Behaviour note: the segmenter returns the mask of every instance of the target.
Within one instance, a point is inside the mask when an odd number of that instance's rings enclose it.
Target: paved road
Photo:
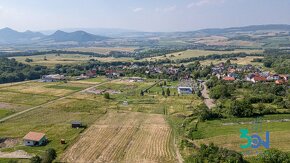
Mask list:
[[[25,113],[31,111],[42,107],[43,106],[47,106],[45,105],[51,104],[59,100],[62,100],[71,95],[77,93],[85,91],[93,88],[99,86],[103,85],[109,82],[112,82],[110,81],[112,80],[101,83],[95,85],[85,89],[77,92],[73,92],[71,93],[56,99],[52,100],[48,102],[34,107],[26,109],[26,110],[13,114],[4,118],[0,119],[0,123],[2,123],[10,119]]]
[[[210,109],[215,106],[214,101],[214,100],[209,97],[209,91],[207,89],[207,85],[206,87],[205,82],[202,83],[203,87],[203,90],[201,91],[202,95],[204,98],[204,102],[209,109]]]

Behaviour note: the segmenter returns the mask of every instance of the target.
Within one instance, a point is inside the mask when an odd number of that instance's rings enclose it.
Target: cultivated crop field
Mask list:
[[[165,56],[161,56],[149,58],[145,58],[144,60],[149,60],[168,59],[173,60],[189,58],[194,57],[205,56],[214,54],[218,54],[220,55],[224,54],[239,53],[243,52],[251,54],[260,53],[263,51],[261,50],[243,50],[225,51],[220,51],[202,50],[185,50],[187,51],[173,53],[169,54],[166,54],[166,58]]]
[[[78,141],[67,150],[64,155],[62,161],[83,163],[88,162],[136,162],[134,163],[143,162],[177,162],[177,155],[174,146],[172,131],[166,123],[163,115],[128,112],[118,112],[114,111],[107,114],[94,124],[85,132],[81,136]]]

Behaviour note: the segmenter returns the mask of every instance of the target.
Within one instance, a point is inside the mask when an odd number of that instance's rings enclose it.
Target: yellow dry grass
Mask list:
[[[121,51],[128,52],[132,52],[137,48],[131,47],[78,47],[74,48],[69,48],[65,50],[73,51],[90,52],[92,52],[104,54],[109,54],[109,52],[114,51]]]
[[[79,140],[64,153],[62,161],[69,162],[77,162],[81,163],[90,162],[127,162],[141,163],[168,162],[166,163],[177,162],[176,157],[176,153],[173,142],[172,131],[165,121],[163,115],[126,112],[110,112],[93,125],[81,136]]]

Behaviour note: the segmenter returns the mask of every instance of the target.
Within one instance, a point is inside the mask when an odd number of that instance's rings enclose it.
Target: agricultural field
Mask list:
[[[130,52],[135,52],[133,51],[137,48],[131,47],[78,47],[74,48],[69,48],[64,50],[72,51],[87,52],[91,52],[103,54],[105,55],[110,53],[112,51]]]
[[[134,59],[130,58],[119,58],[107,57],[103,58],[99,57],[92,57],[88,55],[72,54],[60,54],[59,56],[55,54],[49,54],[45,55],[27,56],[12,57],[14,58],[18,61],[24,63],[32,65],[40,65],[44,66],[53,67],[57,64],[69,65],[76,64],[84,63],[90,60],[91,59],[99,60],[104,62],[123,61],[131,61]],[[32,62],[25,62],[26,58],[32,59],[34,61]],[[45,57],[46,59],[46,60],[44,59]]]
[[[251,54],[260,53],[263,51],[261,50],[243,50],[225,51],[218,51],[200,50],[185,50],[187,51],[173,53],[171,54],[167,54],[163,56],[154,57],[150,58],[146,58],[142,60],[153,60],[151,61],[157,60],[168,59],[173,60],[184,59],[193,57],[204,56],[215,54],[219,54],[220,55],[224,54],[239,53],[243,52]]]
[[[255,132],[253,124],[246,124],[247,122],[255,121],[255,118],[249,119],[243,119],[241,118],[234,121],[224,120],[216,120],[203,123],[200,124],[198,133],[196,133],[197,139],[193,141],[198,144],[204,143],[208,144],[211,142],[223,147],[241,152],[245,152],[247,151],[240,148],[240,144],[244,144],[248,143],[243,139],[240,139],[240,134],[239,129],[249,129],[251,132]],[[289,129],[290,122],[275,122],[274,119],[282,119],[283,115],[278,116],[276,115],[270,115],[262,118],[263,120],[262,124],[260,124],[258,133],[264,141],[265,139],[265,135],[266,131],[270,131],[270,147],[273,148],[288,152],[290,151],[290,144],[288,143],[290,140],[290,127]],[[286,119],[290,119],[290,115],[285,115],[284,118]],[[239,124],[236,122],[245,123],[243,124]],[[264,150],[262,147],[259,151]],[[249,155],[255,155],[253,153]]]
[[[1,157],[1,152],[6,152],[23,151],[24,154],[30,156],[30,154],[37,154],[41,155],[47,148],[54,148],[58,153],[62,153],[78,136],[85,128],[73,129],[70,126],[72,121],[78,120],[83,122],[83,124],[88,126],[94,122],[100,117],[107,112],[106,104],[104,103],[96,101],[83,99],[81,100],[68,97],[70,95],[92,86],[92,84],[74,83],[69,82],[67,83],[59,82],[51,83],[29,82],[25,82],[17,84],[13,87],[7,85],[1,86],[0,97],[0,119],[16,113],[22,113],[1,123],[0,128],[0,138],[3,138],[13,142],[13,145],[6,146],[0,143],[0,159]],[[30,131],[42,132],[47,135],[49,142],[46,146],[36,147],[35,148],[23,146],[22,141],[22,137]],[[65,139],[67,143],[65,144],[60,144],[60,139]],[[31,108],[35,108],[25,112],[20,112]],[[98,79],[101,81],[105,79]]]
[[[246,57],[238,57],[237,60],[231,60],[231,63],[235,63],[241,65],[245,65],[250,64],[256,66],[263,66],[263,63],[251,62],[254,60],[252,59],[259,58],[263,58],[265,57],[255,56],[248,56]],[[225,62],[229,59],[222,59],[220,60],[217,59],[213,60],[207,60],[201,61],[199,62],[203,65],[210,65],[211,63],[216,64],[220,63],[221,62]]]
[[[196,38],[192,40],[196,43],[200,43],[208,45],[221,46],[235,46],[246,47],[257,48],[262,46],[264,44],[262,43],[261,43],[253,41],[239,40],[240,39],[234,40],[227,38],[229,37],[221,36],[214,36],[213,34],[213,36],[197,38]]]
[[[94,124],[85,132],[81,136],[78,141],[65,152],[62,161],[69,162],[91,162],[89,161],[98,162],[152,162],[177,162],[177,156],[173,138],[172,131],[162,115],[128,112],[118,112],[114,111],[107,114]]]
[[[243,128],[252,128],[251,122],[256,118],[231,118],[206,121],[197,123],[198,115],[200,111],[199,106],[203,104],[203,99],[195,95],[178,95],[177,90],[179,83],[161,80],[146,79],[142,82],[131,82],[125,78],[110,81],[104,77],[90,79],[70,82],[42,83],[34,81],[18,83],[12,86],[5,84],[0,86],[0,118],[16,113],[34,106],[40,107],[11,118],[0,124],[0,138],[8,138],[16,142],[13,146],[0,149],[0,157],[2,152],[13,152],[17,150],[21,150],[27,153],[40,155],[48,148],[55,148],[58,154],[57,161],[76,162],[87,162],[92,160],[98,162],[180,162],[193,154],[194,150],[193,146],[184,143],[186,133],[192,132],[190,142],[197,146],[203,143],[208,144],[212,142],[220,146],[243,152],[239,147],[244,141],[239,138],[240,134],[239,130]],[[285,151],[289,151],[290,147],[288,143],[290,132],[289,128],[290,122],[281,122],[276,120],[290,119],[289,115],[279,114],[281,115],[267,115],[262,118],[264,122],[259,134],[264,135],[265,131],[271,131],[271,147]],[[22,145],[21,138],[30,131],[45,132],[50,142],[46,146],[36,147],[27,147]],[[72,129],[70,123],[74,121],[81,121],[87,128]],[[109,91],[111,95],[108,99],[104,97],[104,93],[99,93],[99,90]],[[189,129],[184,127],[187,122],[191,128],[197,125],[198,130],[193,132]],[[163,96],[161,92],[170,90],[170,96]],[[59,139],[65,139],[67,144],[61,144]],[[194,117],[192,121],[186,122],[187,117]],[[10,109],[14,109],[12,113],[6,111]],[[142,96],[141,91],[147,89]],[[87,90],[94,90],[93,93]]]

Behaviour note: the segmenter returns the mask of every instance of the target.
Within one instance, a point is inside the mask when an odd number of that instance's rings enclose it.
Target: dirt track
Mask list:
[[[174,146],[174,141],[172,131],[165,121],[163,115],[126,112],[122,113],[110,112],[93,125],[82,134],[79,140],[66,151],[62,158],[62,161],[67,162],[89,163],[92,162],[113,162],[144,163],[165,162],[169,163],[174,162],[178,162],[177,152]]]
[[[209,91],[207,89],[207,85],[206,87],[205,82],[202,83],[203,87],[203,90],[201,91],[202,95],[204,98],[204,103],[206,104],[209,109],[210,109],[215,106],[214,101],[214,100],[209,97]]]

